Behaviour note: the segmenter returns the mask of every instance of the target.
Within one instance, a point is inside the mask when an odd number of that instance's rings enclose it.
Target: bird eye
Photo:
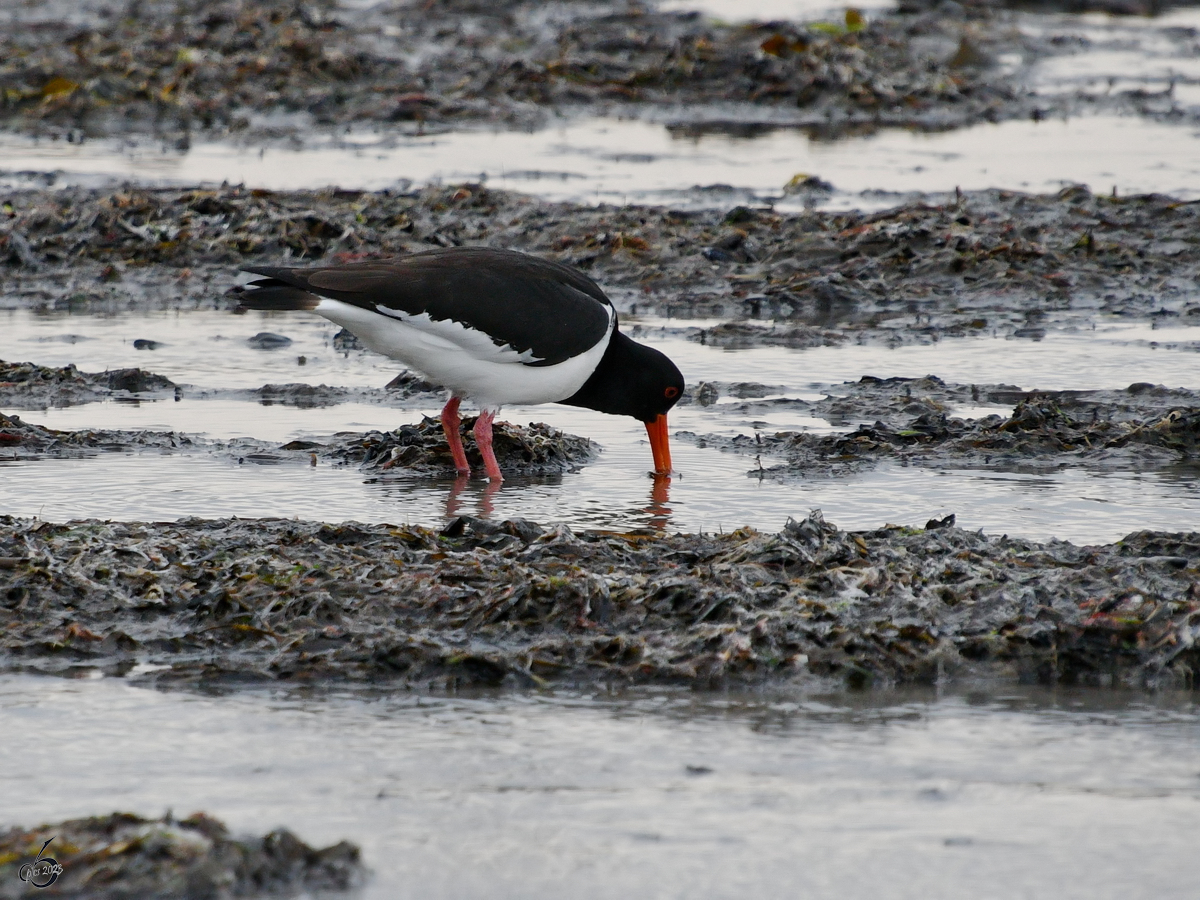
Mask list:
[[[668,399],[675,399],[679,394],[679,388],[672,386],[668,386],[664,392],[664,396]]]

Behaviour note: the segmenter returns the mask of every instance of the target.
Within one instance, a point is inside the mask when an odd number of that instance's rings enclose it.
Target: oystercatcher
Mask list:
[[[593,279],[570,267],[518,252],[480,248],[448,248],[389,259],[315,268],[252,266],[243,270],[264,277],[234,290],[246,310],[310,310],[353,332],[368,348],[405,363],[452,392],[440,418],[459,474],[470,472],[459,434],[459,404],[466,398],[480,407],[474,431],[489,480],[503,480],[492,446],[492,422],[501,405],[557,402],[640,419],[647,427],[657,476],[671,474],[666,414],[684,392],[683,376],[671,360],[659,351],[636,342],[618,330],[616,309]]]

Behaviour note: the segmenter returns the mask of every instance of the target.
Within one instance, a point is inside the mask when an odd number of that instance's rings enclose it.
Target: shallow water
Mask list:
[[[74,681],[12,675],[0,677],[0,784],[6,820],[31,824],[118,808],[152,816],[203,809],[241,832],[261,833],[284,824],[309,842],[323,845],[344,838],[359,842],[375,875],[360,897],[710,897],[1061,898],[1194,897],[1193,829],[1200,792],[1200,718],[1191,697],[1013,689],[938,697],[932,692],[775,698],[648,692],[615,697],[573,694],[297,698],[258,692],[213,696],[155,692],[112,679]]]
[[[679,363],[689,384],[705,381],[753,381],[797,391],[859,379],[863,375],[917,377],[930,374],[959,383],[1010,383],[1026,389],[1052,390],[1122,388],[1139,381],[1174,386],[1195,386],[1200,379],[1200,325],[1131,324],[1114,317],[1096,317],[1094,327],[1049,332],[1040,340],[985,335],[890,348],[876,344],[852,344],[801,349],[766,347],[727,351],[681,338],[675,331],[712,326],[712,321],[623,315],[622,329],[660,347]],[[249,313],[241,317],[218,309],[125,312],[101,315],[0,308],[0,359],[59,366],[75,363],[83,372],[138,366],[199,390],[255,388],[267,383],[303,382],[358,387],[382,387],[404,368],[396,361],[366,351],[341,352],[330,343],[338,328],[318,316],[301,313]],[[292,338],[293,344],[276,350],[254,349],[246,340],[263,331]],[[162,343],[157,350],[137,350],[132,344],[140,338]]]
[[[829,142],[813,141],[802,131],[783,127],[754,137],[669,128],[653,120],[592,118],[566,119],[532,133],[472,131],[428,136],[363,132],[310,143],[305,148],[241,147],[225,142],[196,142],[187,153],[164,148],[148,138],[137,142],[98,140],[75,144],[0,134],[0,186],[31,183],[21,172],[58,172],[57,184],[130,180],[153,184],[239,183],[274,190],[328,187],[373,190],[431,182],[485,181],[489,186],[535,194],[549,200],[591,203],[658,203],[691,208],[723,208],[742,203],[770,203],[780,210],[799,209],[807,203],[826,209],[888,208],[911,194],[994,188],[1053,193],[1066,184],[1085,183],[1097,192],[1170,193],[1184,199],[1200,198],[1200,144],[1191,128],[1107,115],[1056,121],[1011,121],[934,134],[889,130],[870,136]],[[788,198],[781,191],[798,172],[821,177],[837,189],[829,198]]]
[[[1191,465],[1144,471],[927,469],[886,464],[852,476],[798,480],[784,484],[748,477],[753,458],[699,450],[676,440],[672,452],[681,474],[663,491],[647,476],[649,448],[643,445],[605,451],[604,461],[560,477],[509,477],[498,490],[476,480],[460,490],[451,479],[371,478],[349,468],[251,465],[187,454],[160,456],[106,454],[91,460],[0,463],[0,502],[7,514],[56,521],[84,518],[138,521],[167,521],[189,516],[254,518],[275,517],[435,526],[460,514],[602,529],[657,528],[688,532],[729,530],[747,525],[771,532],[817,508],[839,528],[868,530],[888,524],[923,526],[929,519],[954,513],[959,527],[1040,540],[1059,538],[1082,544],[1109,544],[1136,530],[1193,531],[1200,514],[1200,468]]]
[[[703,448],[677,437],[672,446],[677,475],[664,495],[647,475],[650,457],[644,430],[636,422],[569,407],[506,407],[501,418],[515,422],[543,421],[599,442],[604,451],[581,471],[548,478],[511,478],[497,491],[477,480],[458,491],[451,480],[387,474],[369,478],[353,467],[311,466],[303,453],[277,465],[254,464],[237,453],[104,453],[88,459],[0,463],[0,508],[9,514],[58,520],[79,517],[166,521],[186,516],[274,516],[432,525],[462,513],[600,528],[658,527],[687,531],[712,531],[749,525],[771,531],[817,507],[843,528],[875,528],[887,522],[918,525],[953,511],[960,526],[1041,539],[1107,543],[1137,529],[1190,530],[1200,516],[1200,469],[1184,466],[1144,471],[993,469],[937,470],[888,464],[849,477],[801,479],[784,485],[754,477],[755,458]],[[336,328],[320,318],[298,314],[236,316],[213,310],[85,316],[0,311],[0,359],[78,366],[86,372],[139,365],[185,385],[182,401],[110,402],[20,413],[25,420],[65,430],[97,428],[186,432],[218,440],[248,438],[281,443],[347,431],[387,430],[438,412],[440,397],[399,408],[355,402],[314,409],[256,403],[210,392],[289,382],[380,388],[398,372],[396,363],[368,352],[336,353],[329,343]],[[678,361],[689,383],[757,381],[772,387],[764,403],[724,397],[714,407],[683,406],[671,413],[672,431],[729,436],[786,430],[833,431],[834,425],[780,399],[820,399],[825,388],[868,375],[918,377],[929,374],[957,383],[1007,383],[1042,390],[1120,388],[1138,380],[1175,387],[1200,384],[1200,326],[1163,328],[1101,320],[1095,330],[1051,333],[1039,342],[986,337],[888,349],[875,345],[790,349],[719,350],[674,336],[668,330],[692,322],[632,317],[627,323]],[[286,334],[295,343],[276,352],[251,349],[244,340],[261,330]],[[131,343],[139,337],[163,342],[156,351],[136,351]],[[982,408],[957,411],[970,417],[1009,410]]]

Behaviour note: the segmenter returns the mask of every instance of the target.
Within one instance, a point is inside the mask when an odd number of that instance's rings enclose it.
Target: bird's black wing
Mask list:
[[[242,304],[250,308],[313,308],[302,298],[316,294],[375,311],[392,310],[415,316],[427,313],[433,321],[450,320],[488,335],[497,346],[508,346],[519,353],[529,351],[533,359],[525,364],[545,366],[557,364],[583,353],[603,340],[609,329],[613,306],[596,283],[580,272],[557,263],[515,252],[480,248],[448,248],[391,259],[324,268],[246,267],[245,271],[265,276],[267,280],[255,282],[242,292]]]

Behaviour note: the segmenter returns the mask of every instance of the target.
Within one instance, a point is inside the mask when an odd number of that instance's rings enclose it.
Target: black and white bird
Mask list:
[[[502,405],[557,402],[635,418],[646,424],[657,476],[671,474],[666,414],[685,390],[681,372],[664,353],[636,342],[618,330],[617,312],[595,281],[573,268],[518,252],[480,248],[448,248],[389,259],[313,268],[254,266],[244,270],[263,277],[237,289],[242,308],[261,310],[305,310],[315,312],[355,334],[366,347],[409,365],[452,393],[442,412],[442,425],[460,476],[470,472],[459,434],[459,404],[466,399],[481,408],[474,431],[489,480],[503,480],[492,446],[492,421]]]

